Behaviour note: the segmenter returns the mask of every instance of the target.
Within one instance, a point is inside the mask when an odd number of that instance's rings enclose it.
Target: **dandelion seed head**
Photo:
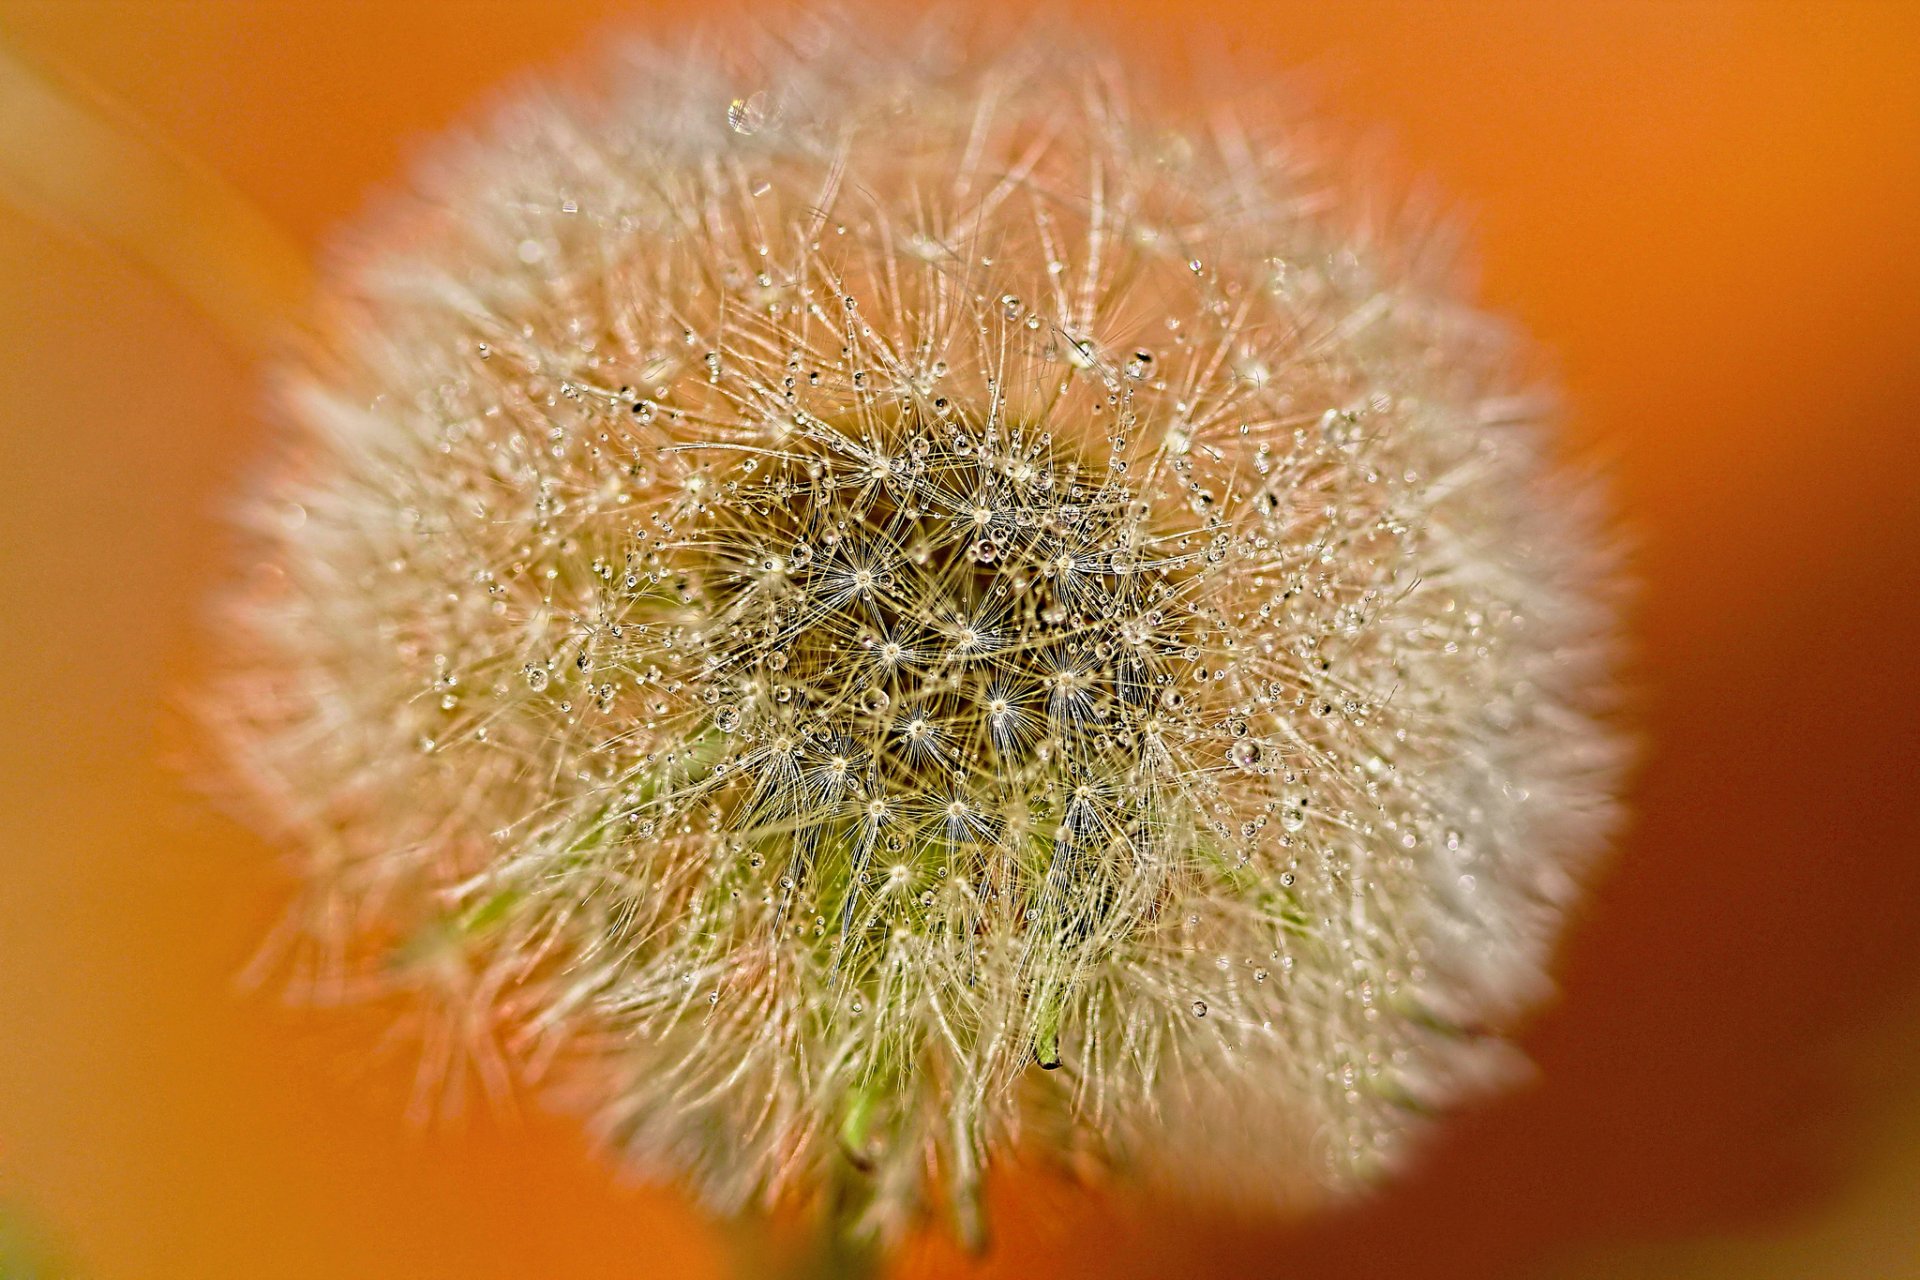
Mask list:
[[[596,96],[524,98],[440,163],[337,280],[308,353],[284,374],[286,447],[249,511],[260,574],[235,602],[223,729],[262,818],[302,853],[313,981],[409,989],[495,1071],[564,1078],[615,1148],[733,1208],[810,1194],[859,1123],[874,1232],[896,1234],[928,1204],[970,1205],[984,1168],[1017,1141],[1078,1153],[1184,1188],[1287,1202],[1374,1176],[1431,1106],[1467,1091],[1501,1061],[1490,1026],[1533,998],[1575,875],[1607,832],[1620,747],[1608,727],[1612,569],[1587,488],[1559,477],[1510,335],[1464,303],[1414,227],[1386,231],[1348,211],[1339,181],[1296,130],[1199,126],[1131,98],[1122,78],[1032,46],[984,60],[917,59],[834,28],[820,47],[764,49],[753,84],[699,50],[650,53]]]

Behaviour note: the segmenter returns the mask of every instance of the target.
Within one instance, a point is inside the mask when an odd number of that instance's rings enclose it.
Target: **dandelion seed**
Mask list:
[[[449,153],[394,240],[336,279],[310,356],[284,372],[288,449],[253,501],[247,536],[277,587],[236,601],[224,729],[264,820],[309,855],[299,918],[319,956],[540,1064],[566,1062],[611,1142],[647,1168],[675,1168],[721,1210],[844,1193],[857,1233],[892,1242],[934,1203],[974,1232],[981,1174],[1021,1132],[1191,1192],[1289,1201],[1364,1180],[1417,1126],[1402,1097],[1457,1097],[1498,1064],[1493,1040],[1438,1029],[1494,1022],[1534,997],[1569,881],[1607,833],[1620,746],[1604,719],[1611,669],[1611,566],[1587,488],[1554,474],[1501,338],[1367,211],[1346,214],[1305,137],[1256,127],[1170,133],[1168,115],[1051,48],[916,63],[827,23],[822,51],[769,40],[753,93],[697,54],[653,54],[594,101],[524,100],[486,142]]]

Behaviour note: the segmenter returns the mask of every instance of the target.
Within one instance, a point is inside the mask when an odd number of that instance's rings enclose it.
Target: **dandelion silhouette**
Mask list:
[[[525,96],[479,141],[453,148],[335,281],[307,354],[284,372],[285,451],[248,510],[255,571],[233,609],[223,728],[262,817],[306,859],[298,924],[315,981],[415,992],[487,1076],[563,1077],[619,1152],[689,1180],[723,1211],[825,1197],[846,1239],[886,1244],[935,1206],[977,1241],[983,1170],[1016,1144],[1239,1200],[1291,1204],[1385,1168],[1422,1113],[1458,1097],[1505,1061],[1490,1028],[1532,997],[1576,871],[1608,827],[1618,744],[1607,727],[1612,571],[1585,486],[1558,479],[1509,336],[1462,301],[1430,238],[1371,227],[1295,128],[1266,134],[1138,114],[1123,75],[1032,44],[981,62],[881,52],[829,24],[795,48],[766,47],[751,86],[700,52],[640,53],[599,97]]]

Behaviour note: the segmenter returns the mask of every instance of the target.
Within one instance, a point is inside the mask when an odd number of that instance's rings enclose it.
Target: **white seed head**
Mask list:
[[[1610,673],[1611,569],[1584,486],[1560,482],[1504,332],[1462,302],[1418,235],[1394,238],[1358,215],[1300,136],[1148,113],[1113,74],[1034,45],[981,63],[873,52],[836,29],[803,51],[762,52],[751,81],[696,51],[638,55],[599,97],[520,99],[480,141],[453,148],[339,277],[306,358],[285,374],[286,450],[250,509],[258,572],[237,601],[223,728],[263,816],[306,856],[301,924],[329,980],[371,976],[440,1009],[484,1071],[563,1074],[623,1153],[685,1176],[722,1208],[805,1195],[852,1157],[869,1183],[865,1229],[890,1235],[931,1203],[968,1209],[990,1158],[1017,1142],[1236,1196],[1288,1201],[1368,1175],[1394,1153],[1417,1111],[1456,1096],[1498,1059],[1484,1028],[1533,996],[1576,870],[1606,832],[1620,749],[1603,719]]]

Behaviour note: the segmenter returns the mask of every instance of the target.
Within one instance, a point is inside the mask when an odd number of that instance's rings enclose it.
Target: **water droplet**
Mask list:
[[[767,115],[767,94],[762,90],[744,98],[735,98],[728,107],[726,117],[728,125],[734,132],[743,136],[751,136],[765,126]]]
[[[1191,1005],[1191,1011],[1194,1017],[1205,1017],[1208,1011],[1208,1005],[1202,1000],[1194,1000]]]
[[[548,687],[550,680],[550,674],[544,666],[530,663],[524,667],[524,676],[528,687],[535,692],[540,692]]]
[[[1228,754],[1230,761],[1242,770],[1251,771],[1256,770],[1262,755],[1261,746],[1253,739],[1243,738],[1234,742],[1229,749]]]
[[[1329,409],[1322,417],[1319,425],[1324,437],[1335,446],[1344,447],[1354,444],[1360,437],[1358,414]]]
[[[714,725],[724,733],[733,733],[738,727],[741,720],[741,713],[739,708],[732,704],[726,704],[717,709],[714,715]]]

